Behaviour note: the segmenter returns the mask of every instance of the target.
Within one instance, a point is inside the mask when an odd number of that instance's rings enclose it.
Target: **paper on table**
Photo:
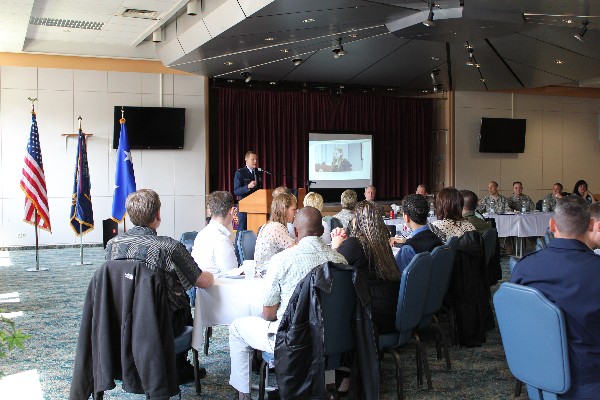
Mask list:
[[[242,267],[238,267],[227,271],[227,272],[223,275],[227,277],[232,276],[240,276],[242,275],[244,271]]]

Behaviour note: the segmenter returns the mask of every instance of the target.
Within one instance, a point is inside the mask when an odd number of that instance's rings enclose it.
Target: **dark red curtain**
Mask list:
[[[216,154],[210,154],[211,159],[219,161],[211,163],[217,175],[217,186],[210,189],[233,191],[233,176],[236,170],[244,165],[243,155],[250,149],[257,151],[260,167],[279,174],[266,179],[265,187],[272,188],[282,185],[290,187],[303,187],[307,177],[307,147],[308,133],[312,131],[339,131],[369,133],[373,135],[373,180],[380,198],[399,198],[414,191],[418,183],[426,183],[430,175],[431,155],[430,145],[433,116],[433,101],[429,99],[419,99],[347,94],[339,95],[320,93],[275,92],[220,88],[213,90],[212,95],[218,95],[215,119],[217,124],[210,140],[217,140]]]

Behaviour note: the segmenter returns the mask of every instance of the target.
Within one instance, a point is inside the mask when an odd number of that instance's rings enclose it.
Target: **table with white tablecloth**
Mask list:
[[[204,328],[219,325],[228,325],[237,318],[251,315],[258,316],[262,315],[262,296],[264,292],[266,280],[261,278],[249,279],[234,279],[224,277],[215,279],[213,286],[203,289],[197,287],[196,292],[192,347],[199,350],[203,343]]]
[[[409,237],[410,233],[409,227],[405,225],[404,220],[401,216],[400,218],[388,219],[389,218],[384,219],[384,223],[387,225],[394,226],[396,227],[396,235],[401,235]],[[427,217],[428,223],[434,222],[433,221],[437,220],[437,218],[435,217]]]
[[[552,212],[532,212],[523,214],[507,213],[509,214],[496,214],[484,215],[488,218],[494,218],[499,237],[517,237],[516,244],[516,252],[517,256],[522,256],[525,238],[530,237],[544,236],[549,225],[549,220],[555,214]]]

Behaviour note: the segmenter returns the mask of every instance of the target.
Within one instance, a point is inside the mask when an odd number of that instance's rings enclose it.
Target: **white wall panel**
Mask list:
[[[73,91],[74,81],[74,77],[73,70],[60,69],[40,68],[38,73],[39,85],[39,89],[62,90]]]
[[[74,70],[74,91],[91,91],[106,92],[108,83],[108,72],[106,71]]]

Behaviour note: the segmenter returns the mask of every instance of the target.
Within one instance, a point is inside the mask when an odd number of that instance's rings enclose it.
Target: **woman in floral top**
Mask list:
[[[271,214],[269,222],[262,227],[257,238],[254,257],[257,263],[257,268],[262,269],[266,268],[272,256],[295,244],[295,240],[288,234],[287,223],[293,222],[297,208],[297,200],[293,195],[284,193],[274,197],[271,206]]]
[[[429,224],[430,230],[436,234],[441,240],[445,242],[452,236],[461,237],[465,232],[477,230],[476,228],[462,216],[462,211],[464,203],[464,199],[462,195],[457,189],[448,187],[441,190],[438,195],[436,201],[436,214],[437,220]]]

